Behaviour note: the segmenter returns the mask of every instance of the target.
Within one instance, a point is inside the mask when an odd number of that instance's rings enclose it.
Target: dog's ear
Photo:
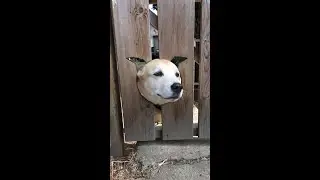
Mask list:
[[[137,71],[143,67],[147,62],[143,59],[135,57],[127,57],[126,59],[132,62],[136,65]]]
[[[188,58],[179,56],[174,56],[171,61],[173,63],[178,67],[180,63],[186,60]]]

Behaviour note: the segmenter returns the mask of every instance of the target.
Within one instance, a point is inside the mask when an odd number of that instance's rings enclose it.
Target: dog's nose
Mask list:
[[[172,91],[176,93],[180,93],[181,89],[183,88],[181,84],[179,83],[175,83],[171,85],[171,87]]]

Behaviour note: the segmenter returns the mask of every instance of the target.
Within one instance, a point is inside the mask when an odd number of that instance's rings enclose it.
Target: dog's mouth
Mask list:
[[[162,96],[159,94],[157,94],[158,96],[164,99],[173,99],[174,100],[179,98],[179,94],[177,95],[166,98]]]

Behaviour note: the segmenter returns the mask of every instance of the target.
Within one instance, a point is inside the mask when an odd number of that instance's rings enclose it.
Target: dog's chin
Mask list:
[[[176,102],[177,101],[182,97],[183,93],[182,90],[177,97],[176,95],[173,99],[172,97],[172,102]]]
[[[174,95],[169,97],[165,97],[159,94],[156,94],[163,99],[173,102],[177,101],[178,100],[182,97],[183,93],[183,89],[178,95]]]

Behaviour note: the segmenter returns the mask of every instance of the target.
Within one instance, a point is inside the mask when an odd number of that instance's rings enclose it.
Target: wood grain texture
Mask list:
[[[199,70],[200,72],[199,83],[200,87],[199,106],[199,138],[203,138],[208,139],[210,138],[210,0],[202,0],[202,4],[201,27],[201,32],[200,36],[201,36],[200,46],[201,50],[201,57]]]
[[[179,68],[182,79],[182,83],[184,91],[183,96],[178,102],[166,104],[162,107],[163,129],[163,140],[168,140],[193,139],[193,80],[194,52],[194,27],[195,5],[194,0],[157,0],[158,11],[159,43],[159,48],[160,58],[170,59],[174,56],[183,56],[189,58],[180,64]]]
[[[149,28],[150,24],[148,4],[149,4],[148,0],[112,0],[112,12],[114,29],[115,35],[116,53],[121,94],[125,129],[125,137],[126,141],[146,141],[155,139],[155,129],[153,120],[154,116],[154,106],[140,95],[139,91],[136,84],[136,74],[137,74],[135,65],[127,60],[126,57],[139,57],[147,60],[151,60],[151,55],[149,37]]]
[[[111,141],[110,148],[110,155],[113,156],[123,156],[123,146],[124,141],[123,137],[121,111],[119,88],[117,82],[118,84],[117,78],[116,61],[114,51],[114,47],[112,29],[110,32],[110,132],[111,138],[110,136]]]

